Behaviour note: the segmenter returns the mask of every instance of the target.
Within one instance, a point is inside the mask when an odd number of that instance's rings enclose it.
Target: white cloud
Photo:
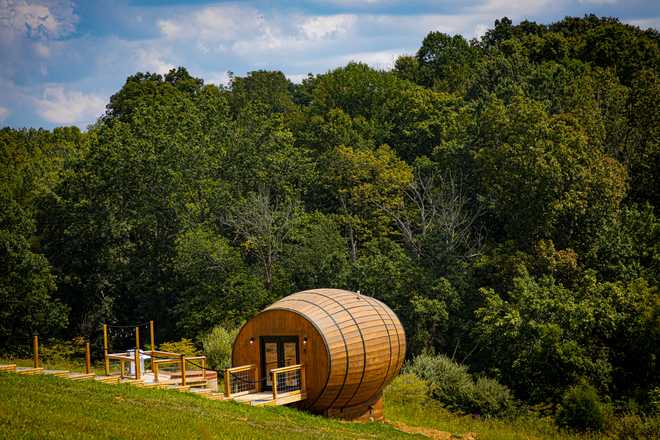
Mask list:
[[[404,49],[393,49],[395,50],[390,50],[366,52],[351,53],[340,57],[336,60],[342,65],[352,61],[365,63],[374,68],[379,69],[391,69],[394,65],[394,63],[398,57],[406,52]]]
[[[102,114],[105,108],[106,100],[97,95],[87,94],[74,90],[67,90],[63,87],[58,85],[48,86],[44,89],[42,98],[34,100],[37,112],[41,117],[51,123],[58,124],[79,124],[94,120]]]
[[[294,83],[299,84],[301,84],[303,80],[307,78],[309,74],[286,74],[287,78]]]
[[[1,106],[0,107],[0,121],[4,121],[9,115],[11,113],[9,109],[5,107]]]
[[[504,16],[517,17],[528,15],[540,12],[552,5],[557,4],[557,0],[552,1],[550,0],[488,0],[483,4],[477,4],[472,10],[478,14],[490,14],[493,18],[499,18]]]
[[[205,83],[209,84],[213,84],[227,86],[229,85],[230,81],[229,71],[225,71],[204,73],[198,76],[204,79]]]
[[[46,45],[42,43],[35,43],[34,45],[33,43],[33,48],[36,53],[36,54],[42,58],[48,58],[50,55],[50,48]]]
[[[617,3],[617,0],[578,0],[578,3],[583,4],[587,4],[606,5],[612,5]]]
[[[632,25],[640,27],[642,29],[653,28],[660,31],[660,17],[649,18],[632,20],[625,20],[624,22]]]
[[[72,2],[64,0],[43,0],[35,2],[0,0],[0,29],[4,37],[12,37],[23,35],[35,39],[45,39],[60,38],[68,35],[74,31],[78,18],[74,12]]]
[[[357,20],[356,15],[347,15],[320,16],[312,17],[305,20],[300,26],[301,31],[306,38],[312,40],[319,40],[327,38],[333,38],[347,33]]]
[[[174,65],[165,61],[157,49],[153,48],[138,48],[136,51],[136,64],[137,70],[150,72],[154,73],[165,74],[175,67]]]
[[[254,8],[231,5],[221,5],[208,7],[172,18],[157,21],[157,25],[162,35],[169,40],[197,40],[205,46],[221,43],[225,43],[238,40],[250,35],[263,34],[265,22],[264,17]]]

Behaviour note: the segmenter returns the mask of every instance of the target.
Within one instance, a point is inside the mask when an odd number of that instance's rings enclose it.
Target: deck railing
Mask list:
[[[247,394],[258,391],[258,371],[255,365],[251,364],[237,367],[229,368],[225,370],[224,380],[225,396],[229,398]]]
[[[275,401],[279,398],[289,397],[297,395],[302,395],[303,399],[306,392],[305,383],[305,366],[300,364],[270,370],[272,385],[273,400]]]
[[[159,382],[159,366],[169,364],[178,364],[181,372],[181,385],[186,387],[186,371],[188,363],[200,364],[203,380],[206,380],[206,356],[185,356],[174,353],[160,352],[156,353],[165,354],[176,355],[179,357],[175,359],[170,358],[160,359],[152,359],[152,370],[155,382]]]

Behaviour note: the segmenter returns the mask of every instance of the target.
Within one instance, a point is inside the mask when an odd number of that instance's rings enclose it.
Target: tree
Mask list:
[[[367,149],[356,149],[344,146],[337,147],[329,159],[333,172],[325,176],[324,187],[334,197],[339,215],[338,219],[345,227],[352,261],[357,260],[358,244],[368,241],[371,237],[386,236],[391,233],[390,221],[385,211],[397,208],[403,202],[403,191],[412,179],[412,173],[407,164],[399,159],[394,151],[388,145],[382,145],[375,150]]]
[[[291,232],[296,218],[299,214],[299,207],[295,201],[289,200],[279,203],[273,200],[267,190],[262,190],[257,193],[251,193],[244,199],[237,201],[235,205],[229,209],[223,222],[233,230],[239,244],[249,256],[254,257],[258,263],[265,288],[272,293],[274,286],[274,278],[277,264],[282,254],[284,243]]]
[[[176,310],[178,318],[177,326],[184,337],[196,337],[207,332],[218,325],[226,325],[235,326],[256,313],[267,304],[267,294],[258,279],[249,273],[238,250],[232,247],[228,240],[204,227],[200,226],[182,233],[176,238],[176,250],[175,265],[181,287],[180,294],[177,299]]]

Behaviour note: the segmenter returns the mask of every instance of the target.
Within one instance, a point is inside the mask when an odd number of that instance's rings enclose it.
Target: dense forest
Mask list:
[[[531,404],[558,401],[566,389],[581,382],[593,385],[602,397],[645,405],[660,398],[660,223],[657,210],[660,199],[660,36],[656,30],[642,30],[610,18],[586,16],[545,25],[501,19],[478,41],[431,31],[415,55],[401,55],[389,72],[354,63],[292,83],[279,71],[257,71],[233,77],[227,87],[205,84],[181,67],[166,74],[136,73],[110,98],[106,113],[84,132],[72,126],[48,130],[4,128],[0,133],[0,352],[18,352],[32,333],[65,339],[80,335],[97,341],[101,321],[118,324],[156,320],[160,340],[190,338],[197,341],[216,325],[233,328],[276,299],[299,290],[318,287],[346,288],[379,298],[392,307],[406,327],[410,358],[421,353],[441,353],[509,387],[517,397]]]

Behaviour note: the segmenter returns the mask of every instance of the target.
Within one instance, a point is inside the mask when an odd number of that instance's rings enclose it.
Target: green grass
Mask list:
[[[581,440],[607,437],[587,434],[581,435],[558,431],[551,418],[542,418],[537,415],[519,416],[512,420],[484,419],[455,414],[445,409],[437,402],[404,387],[397,380],[386,390],[384,410],[387,423],[352,423],[323,418],[285,407],[256,408],[230,402],[210,401],[199,396],[168,390],[141,389],[127,385],[112,385],[90,382],[76,382],[45,376],[24,377],[8,373],[0,373],[0,439],[10,439],[161,438],[165,439],[266,438],[370,439],[385,438],[424,438],[419,435],[410,435],[395,429],[391,424],[409,432],[423,431],[434,438],[460,437],[484,440],[562,439]],[[48,368],[81,371],[80,365],[70,361],[49,363]],[[18,359],[10,362],[23,366],[31,366],[31,361]],[[6,359],[0,359],[0,363],[11,363]],[[97,372],[102,373],[102,366],[97,366]]]
[[[168,390],[142,389],[127,385],[110,385],[92,382],[77,382],[46,376],[19,376],[9,373],[0,373],[0,439],[114,439],[123,438],[146,439],[284,439],[312,438],[333,439],[424,438],[403,433],[384,423],[348,423],[309,414],[285,407],[257,408],[231,402],[211,401],[199,396]]]
[[[491,440],[556,439],[585,439],[592,438],[588,434],[580,435],[558,430],[552,417],[543,417],[535,413],[519,414],[514,417],[504,419],[488,418],[483,418],[470,415],[462,415],[448,411],[436,400],[429,398],[427,386],[424,382],[410,374],[401,374],[385,390],[384,410],[386,419],[396,424],[404,424],[410,427],[430,428],[451,433],[469,433],[465,437],[475,436],[479,439]]]

